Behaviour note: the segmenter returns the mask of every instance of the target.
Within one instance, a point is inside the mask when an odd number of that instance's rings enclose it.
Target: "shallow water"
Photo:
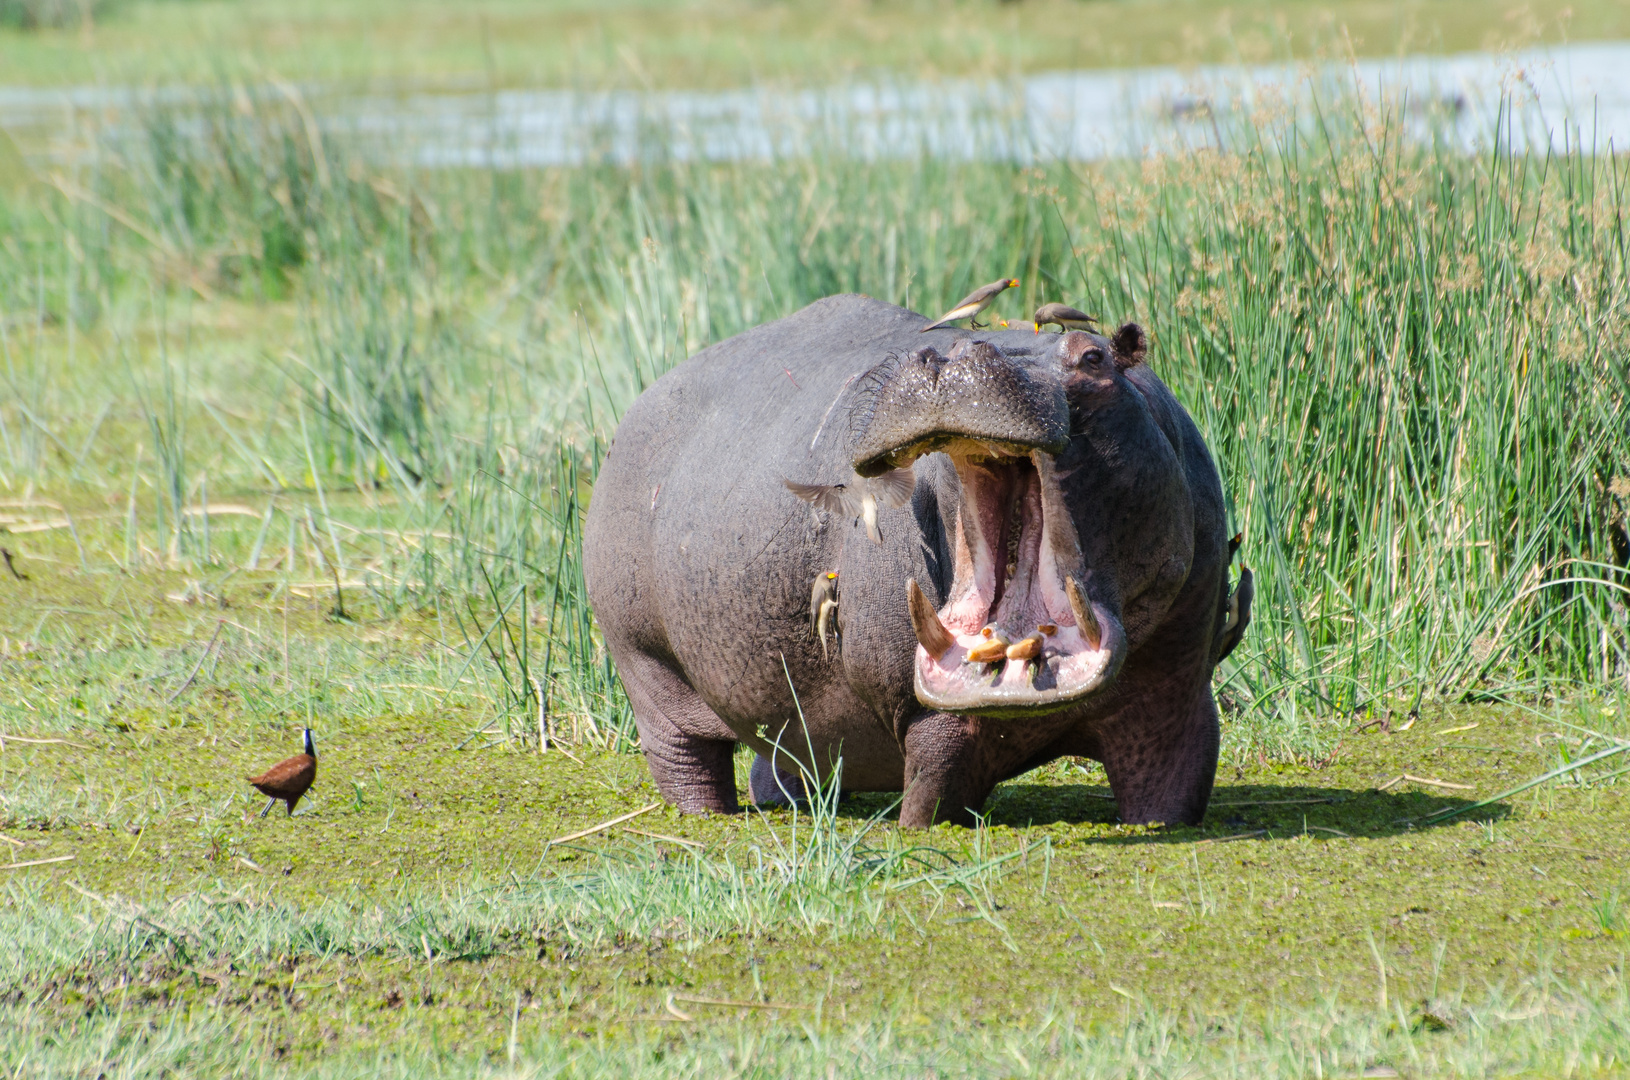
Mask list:
[[[818,151],[881,158],[928,154],[959,159],[1082,160],[1138,156],[1166,147],[1233,144],[1256,137],[1256,118],[1290,110],[1311,123],[1318,104],[1351,93],[1404,110],[1415,136],[1444,138],[1472,150],[1489,143],[1497,130],[1521,148],[1582,146],[1597,151],[1630,145],[1630,42],[1584,44],[1514,53],[1414,57],[1318,65],[1162,67],[1044,73],[1013,81],[871,82],[808,90],[620,91],[520,90],[341,95],[320,88],[260,88],[254,96],[293,100],[308,108],[323,135],[403,164],[505,168],[651,159],[759,160]],[[0,126],[47,135],[110,120],[116,127],[132,108],[201,102],[208,93],[179,89],[148,91],[81,87],[64,90],[0,88]]]

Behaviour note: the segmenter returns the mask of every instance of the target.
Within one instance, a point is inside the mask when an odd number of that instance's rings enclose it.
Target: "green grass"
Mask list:
[[[1559,11],[1546,4],[1465,0],[1286,0],[1255,4],[1214,0],[1026,0],[1011,5],[979,0],[940,5],[920,0],[846,0],[840,3],[623,0],[609,4],[488,0],[453,6],[433,1],[339,0],[274,3],[264,0],[107,0],[91,5],[92,19],[66,19],[60,28],[21,30],[6,11],[31,8],[79,11],[79,4],[48,0],[10,0],[0,7],[0,70],[6,83],[42,84],[210,80],[223,75],[260,81],[272,74],[296,80],[522,85],[720,86],[769,81],[823,84],[882,73],[943,78],[1002,76],[1049,69],[1473,50],[1622,37],[1630,30],[1630,14],[1612,0],[1583,0]]]
[[[306,1071],[602,1068],[658,1076],[712,1054],[752,1052],[771,1073],[834,1061],[842,1076],[864,1061],[1023,1076],[1198,1066],[1228,1075],[1351,1075],[1373,1063],[1415,1068],[1417,1075],[1553,1074],[1570,1062],[1613,1076],[1624,1062],[1626,934],[1615,904],[1625,889],[1626,780],[1602,763],[1457,822],[1432,818],[1600,747],[1626,724],[1596,707],[1526,712],[1465,707],[1420,720],[1406,732],[1354,734],[1320,767],[1250,762],[1224,771],[1208,825],[1192,830],[1117,826],[1100,771],[1063,761],[1000,788],[982,829],[898,833],[880,795],[732,819],[683,817],[664,807],[580,840],[553,841],[657,800],[637,756],[579,748],[571,756],[510,741],[457,749],[467,725],[437,711],[324,722],[318,786],[295,817],[268,816],[238,776],[287,750],[290,730],[244,722],[226,706],[74,745],[8,742],[0,767],[0,805],[0,834],[21,841],[14,861],[62,860],[9,871],[0,916],[0,971],[8,1055],[46,1076],[116,1061],[132,1075],[209,1075],[223,1068],[210,1043],[226,1037],[253,1048],[262,1065]],[[30,777],[54,776],[52,799],[75,807],[46,828]],[[684,998],[795,1006],[754,1011]]]
[[[1328,101],[1316,125],[1265,115],[1239,154],[1194,153],[1094,167],[852,160],[824,146],[788,162],[472,173],[391,171],[312,137],[293,104],[224,98],[193,113],[139,109],[86,136],[89,152],[0,193],[0,539],[18,576],[0,567],[0,841],[20,867],[0,871],[0,1057],[16,1075],[413,1074],[1097,1074],[1350,1075],[1384,1065],[1404,1075],[1623,1074],[1627,769],[1625,704],[1630,440],[1619,401],[1629,380],[1622,159],[1460,152],[1402,141],[1396,115]],[[1002,786],[981,829],[899,833],[881,796],[721,821],[657,810],[581,841],[550,842],[657,801],[582,591],[579,521],[616,418],[642,387],[699,347],[843,289],[937,311],[998,268],[1024,280],[1002,317],[1060,298],[1152,330],[1151,363],[1194,413],[1216,455],[1259,587],[1254,627],[1219,676],[1226,740],[1214,811],[1200,830],[1118,827],[1098,769],[1062,761]],[[323,759],[317,788],[295,818],[265,817],[241,776],[291,752],[309,721]]]
[[[555,1004],[520,996],[510,1007],[507,1035],[486,1051],[422,1050],[400,1056],[342,1045],[316,1076],[708,1076],[747,1077],[894,1074],[990,1077],[1115,1077],[1185,1068],[1220,1077],[1359,1076],[1621,1076],[1623,990],[1587,998],[1540,981],[1471,1007],[1441,1003],[1415,1023],[1382,1013],[1360,1016],[1327,1006],[1295,1012],[1260,1035],[1251,1024],[1225,1021],[1201,1027],[1129,1007],[1132,1018],[1122,1024],[1093,1026],[1050,1015],[1018,1031],[897,1017],[874,1020],[831,1035],[815,1032],[808,1020],[770,1027],[730,1019],[714,1022],[707,1037],[685,1037],[686,1025],[668,1014],[647,1019],[627,1039],[562,1041],[537,1032],[536,1016]],[[114,1057],[128,1075],[289,1075],[278,1047],[263,1057],[242,1058],[240,1041],[249,1027],[193,1017],[176,1019],[149,1033],[127,1018],[98,1015],[72,1024],[72,1039],[29,1054],[20,1076],[88,1073]],[[12,1047],[35,1049],[43,1027],[29,1017],[9,1035]]]

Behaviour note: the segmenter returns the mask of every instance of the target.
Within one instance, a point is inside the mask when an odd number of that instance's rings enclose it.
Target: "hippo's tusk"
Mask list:
[[[1075,578],[1071,576],[1066,579],[1066,590],[1068,601],[1080,631],[1090,647],[1096,650],[1102,641],[1102,632],[1089,604],[1084,601],[1080,588]]]
[[[955,643],[955,639],[940,619],[914,579],[908,579],[907,586],[909,611],[915,635],[926,652],[936,661],[945,655]]]
[[[1042,650],[1045,635],[1039,631],[1029,635],[1006,648],[1005,655],[1009,660],[1028,661],[1039,656]]]

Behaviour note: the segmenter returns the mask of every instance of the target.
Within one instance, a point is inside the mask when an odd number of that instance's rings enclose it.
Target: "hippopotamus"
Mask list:
[[[758,804],[802,797],[802,778],[835,779],[842,791],[901,792],[901,826],[972,822],[996,784],[1067,754],[1101,761],[1123,822],[1197,824],[1211,796],[1220,738],[1211,677],[1249,623],[1249,571],[1231,591],[1223,493],[1216,468],[1193,420],[1145,362],[1147,335],[1132,322],[1111,333],[924,329],[924,316],[868,297],[835,296],[706,348],[659,378],[627,409],[594,485],[583,536],[587,595],[632,706],[645,759],[661,794],[684,812],[738,812],[733,755],[738,743],[757,751],[747,788]]]

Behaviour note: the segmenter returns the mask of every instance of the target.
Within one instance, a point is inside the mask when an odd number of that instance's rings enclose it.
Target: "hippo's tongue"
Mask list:
[[[947,448],[963,485],[954,541],[954,575],[947,602],[936,614],[913,582],[908,585],[908,602],[919,643],[915,671],[916,696],[927,706],[957,713],[1016,714],[1051,711],[1085,697],[1112,681],[1124,649],[1120,625],[1112,612],[1092,596],[1091,577],[1055,473],[1053,456],[1039,449],[1022,456],[993,447],[964,444]]]

